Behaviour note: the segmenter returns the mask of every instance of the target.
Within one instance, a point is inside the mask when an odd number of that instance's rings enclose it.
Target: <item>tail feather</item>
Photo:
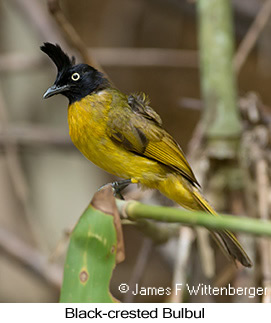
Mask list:
[[[242,265],[246,267],[250,267],[252,266],[252,262],[246,253],[237,239],[232,233],[227,230],[224,230],[219,232],[217,231],[213,231],[211,232],[215,240],[221,248],[223,250],[227,252],[233,260],[238,260]],[[204,211],[205,211],[213,215],[219,216],[218,215],[208,203],[201,195],[196,189],[194,189],[193,194],[195,199]]]
[[[239,242],[234,235],[230,232],[226,230],[225,230],[221,232],[216,232],[221,238],[223,241],[229,253],[233,258],[238,260],[243,266],[248,267],[252,267],[252,262],[244,250]]]

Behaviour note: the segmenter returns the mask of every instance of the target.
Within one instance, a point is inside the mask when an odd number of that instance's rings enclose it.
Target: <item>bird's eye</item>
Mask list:
[[[80,74],[76,72],[77,73],[73,73],[71,77],[73,81],[78,81],[80,78]]]

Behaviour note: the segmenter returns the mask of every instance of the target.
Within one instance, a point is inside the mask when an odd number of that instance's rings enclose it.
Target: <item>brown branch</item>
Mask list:
[[[236,276],[238,269],[236,265],[232,263],[229,263],[220,271],[214,279],[213,284],[213,286],[220,287],[225,286],[231,282],[234,278]]]
[[[24,202],[28,197],[28,189],[25,178],[24,173],[21,167],[20,162],[16,150],[16,144],[11,141],[9,143],[5,143],[4,146],[6,154],[7,164],[8,169],[12,180],[18,197],[20,201],[24,204]],[[8,128],[8,117],[7,113],[8,109],[1,89],[0,87],[0,122],[2,130]]]
[[[269,220],[269,203],[268,199],[270,186],[269,187],[268,172],[268,168],[266,160],[262,158],[257,161],[256,166],[257,175],[258,189],[258,196],[259,194],[258,203],[259,214],[262,220]]]
[[[198,66],[197,61],[197,51],[191,51],[172,49],[165,49],[159,48],[155,49],[151,48],[92,48],[91,52],[94,58],[98,58],[102,66],[135,67],[158,67],[191,68],[195,68]],[[0,55],[0,72],[15,72],[36,69],[46,65],[49,62],[39,55],[31,55],[23,53],[10,53]],[[201,110],[202,105],[199,100],[189,98],[185,98],[179,103],[186,107],[198,110]]]
[[[178,67],[198,67],[197,51],[167,49],[139,48],[104,48],[88,49],[83,42],[79,35],[74,28],[66,18],[60,7],[58,0],[47,0],[49,10],[55,19],[69,44],[78,50],[83,60],[88,64],[95,67],[104,73],[105,73],[100,65],[113,66],[155,66]],[[99,57],[99,61],[101,65],[98,63],[95,57]]]
[[[29,189],[25,175],[21,163],[19,156],[18,157],[17,145],[15,141],[11,141],[3,143],[7,168],[17,197],[22,206],[24,212],[25,218],[27,224],[29,229],[29,233],[31,234],[33,239],[36,243],[40,242],[39,236],[37,228],[33,222],[33,218],[30,214],[29,205],[28,206],[29,196]],[[1,88],[0,89],[0,122],[2,129],[7,129],[9,124],[7,111],[8,110]]]
[[[241,148],[242,150],[240,154],[241,158],[241,168],[244,173],[244,184],[246,203],[247,204],[246,211],[250,217],[259,217],[263,220],[270,220],[269,194],[270,190],[269,168],[270,158],[268,161],[268,156],[270,149],[270,133],[268,123],[266,120],[266,111],[259,97],[254,93],[250,93],[240,101],[240,109],[246,126],[246,130],[243,134]],[[271,302],[271,244],[269,240],[264,238],[259,238],[259,251],[261,266],[261,276],[263,288],[267,288],[267,294],[263,295],[262,302]],[[244,286],[248,286],[248,283],[255,281],[255,268],[250,277],[248,272],[244,272],[241,281],[246,280]],[[255,259],[256,257],[253,244],[250,248],[250,256]],[[240,286],[239,281],[237,286]]]
[[[175,261],[174,271],[173,275],[172,288],[173,292],[171,294],[170,298],[170,302],[174,303],[178,302],[179,303],[183,302],[184,292],[185,288],[184,287],[187,280],[188,268],[189,261],[190,257],[191,247],[195,237],[192,229],[187,227],[180,227],[178,245],[177,253]],[[182,284],[183,287],[180,292],[177,293],[175,290],[177,284]]]
[[[60,289],[62,281],[62,269],[59,265],[49,263],[47,257],[39,252],[39,251],[28,245],[26,243],[19,239],[15,235],[0,227],[0,249],[9,257],[18,262],[25,267],[29,269],[43,280],[51,285],[55,288]]]
[[[79,35],[74,28],[66,18],[63,12],[60,7],[59,2],[58,0],[47,0],[48,7],[50,12],[54,18],[68,43],[69,44],[73,47],[77,49],[81,56],[84,62],[96,68],[104,73],[105,73],[100,65],[93,57],[89,52],[87,48]]]
[[[72,143],[68,133],[57,129],[40,125],[24,124],[25,125],[15,124],[13,125],[8,125],[4,127],[0,125],[0,145],[4,146],[7,144],[15,143],[15,142],[19,145],[26,145],[30,146],[34,145],[38,146],[43,145],[51,145],[63,147],[72,147]]]
[[[266,0],[259,11],[247,33],[239,46],[239,47],[233,61],[236,73],[238,74],[240,71],[249,54],[255,45],[258,38],[260,34],[266,25],[268,21],[271,14],[271,0]]]
[[[198,68],[198,52],[193,50],[166,49],[162,48],[94,48],[89,51],[93,56],[99,58],[99,62],[103,65],[108,66],[121,66],[144,67],[151,67],[155,66],[162,67],[171,67],[178,68],[176,67],[189,68]]]
[[[153,247],[153,242],[152,240],[148,238],[144,238],[139,252],[137,257],[135,267],[134,265],[133,270],[131,276],[131,277],[128,283],[130,290],[134,290],[137,283],[139,284],[143,275]],[[125,295],[124,300],[125,303],[132,303],[134,300],[135,295],[134,294],[130,292]]]
[[[213,278],[215,275],[216,266],[215,259],[215,253],[213,248],[210,243],[209,235],[210,235],[208,231],[206,229],[202,228],[196,228],[197,236],[197,243],[200,256],[202,270],[204,274],[204,276],[208,278],[209,279]]]
[[[20,14],[24,16],[25,21],[32,25],[33,29],[39,34],[40,39],[63,44],[63,39],[58,31],[57,26],[54,21],[46,11],[45,11],[43,6],[40,1],[32,0],[10,0],[10,2],[18,12]]]
[[[262,158],[257,161],[256,166],[257,177],[258,191],[258,206],[260,218],[264,220],[269,220],[269,195],[270,187],[268,177],[268,166],[266,161]],[[268,292],[263,295],[262,302],[267,303],[271,303],[271,244],[270,240],[265,238],[260,238],[260,250],[262,266],[263,278],[263,286]]]
[[[0,55],[0,72],[14,72],[27,71],[40,68],[41,66],[45,66],[44,61],[45,63],[45,58],[35,55],[31,55],[20,53],[10,53],[8,54],[4,54]]]

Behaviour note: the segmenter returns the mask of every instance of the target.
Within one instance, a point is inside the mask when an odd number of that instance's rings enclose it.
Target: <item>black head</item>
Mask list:
[[[39,48],[50,57],[56,66],[58,71],[56,79],[54,83],[45,93],[43,97],[48,98],[54,95],[58,94],[62,94],[68,98],[70,103],[72,103],[81,99],[95,91],[105,88],[109,86],[109,82],[103,75],[103,74],[92,67],[86,64],[79,64],[75,65],[75,61],[74,57],[70,58],[67,54],[65,54],[59,45],[55,45],[50,43],[43,43],[45,44]]]

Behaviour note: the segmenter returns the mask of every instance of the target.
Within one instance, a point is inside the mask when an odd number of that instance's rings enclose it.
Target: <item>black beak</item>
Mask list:
[[[69,86],[67,85],[59,86],[53,85],[44,93],[43,98],[46,99],[54,95],[59,94],[65,91],[69,90]]]

